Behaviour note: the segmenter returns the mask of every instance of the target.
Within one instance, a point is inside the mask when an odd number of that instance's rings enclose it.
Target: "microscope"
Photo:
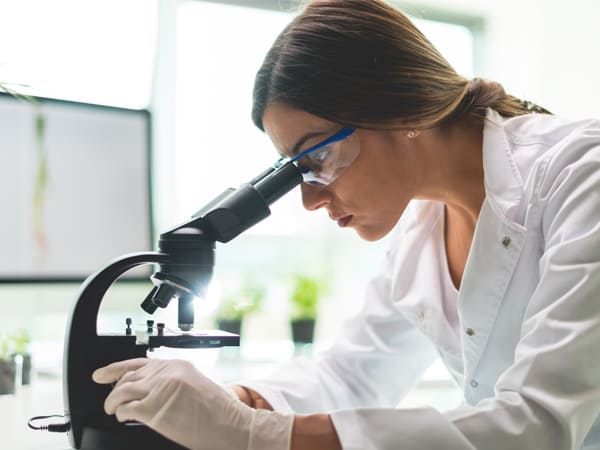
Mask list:
[[[93,383],[92,373],[95,369],[117,361],[146,356],[148,351],[161,346],[177,348],[210,348],[239,345],[239,336],[222,331],[194,332],[194,298],[204,296],[213,274],[216,242],[226,243],[271,214],[268,206],[302,182],[301,170],[293,163],[289,161],[269,168],[250,181],[236,189],[228,189],[207,204],[188,221],[159,235],[158,251],[127,254],[115,259],[84,281],[68,318],[64,350],[63,391],[66,421],[70,423],[69,441],[72,448],[87,450],[129,450],[133,448],[145,448],[155,450],[179,450],[184,448],[137,422],[121,423],[104,412],[103,404],[112,387]],[[143,310],[152,315],[158,308],[166,308],[172,300],[177,300],[179,332],[169,331],[163,324],[151,325],[141,333],[132,331],[130,319],[123,333],[111,334],[99,334],[97,328],[98,313],[103,297],[114,282],[125,272],[143,264],[154,264],[157,269],[150,277],[153,287],[141,304]]]

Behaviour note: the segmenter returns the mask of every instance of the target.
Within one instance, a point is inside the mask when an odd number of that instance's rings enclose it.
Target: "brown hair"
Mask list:
[[[255,79],[252,118],[257,127],[263,130],[262,117],[267,104],[279,102],[346,126],[379,129],[402,128],[428,128],[457,120],[482,121],[488,106],[507,117],[547,111],[529,102],[524,102],[506,93],[500,84],[482,79],[469,80],[458,74],[430,42],[403,13],[380,0],[317,0],[309,3],[304,9],[279,35],[264,59]]]

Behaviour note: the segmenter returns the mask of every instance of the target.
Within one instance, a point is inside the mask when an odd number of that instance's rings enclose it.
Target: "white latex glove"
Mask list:
[[[194,450],[289,450],[294,415],[285,415],[272,411],[252,409],[201,373],[189,362],[181,360],[162,360],[139,358],[114,363],[96,370],[93,374],[93,380],[100,384],[117,383],[103,405],[108,414],[115,414],[119,421],[135,420],[144,424],[177,443]]]

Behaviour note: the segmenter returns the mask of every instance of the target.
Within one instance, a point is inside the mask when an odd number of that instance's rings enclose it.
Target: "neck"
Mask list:
[[[423,153],[423,157],[429,161],[423,166],[428,168],[426,173],[422,174],[422,184],[419,197],[441,201],[446,204],[448,214],[474,227],[485,196],[482,152],[483,126],[456,126],[430,130],[423,133],[415,141],[421,140],[417,144]]]

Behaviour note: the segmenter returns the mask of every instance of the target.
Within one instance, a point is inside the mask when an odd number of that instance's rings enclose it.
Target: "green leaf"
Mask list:
[[[2,91],[13,96],[14,97],[22,99],[30,102],[35,104],[39,104],[38,100],[34,97],[30,96],[26,94],[23,94],[13,89],[8,87],[9,85],[13,86],[25,87],[29,87],[29,85],[17,83],[12,83],[0,82],[0,91]]]
[[[319,300],[326,290],[326,282],[322,279],[301,274],[297,274],[293,276],[293,284],[290,299],[292,306],[292,315],[294,319],[305,318],[316,318],[318,310]]]
[[[35,120],[35,130],[36,142],[39,146],[43,143],[45,131],[45,119],[44,115],[40,112],[39,111],[36,113]]]

